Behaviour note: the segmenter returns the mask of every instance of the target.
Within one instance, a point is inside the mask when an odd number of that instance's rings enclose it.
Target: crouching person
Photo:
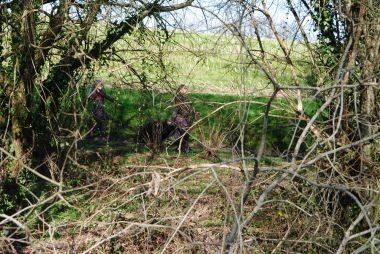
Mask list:
[[[200,114],[195,111],[191,104],[188,100],[188,89],[185,85],[181,85],[177,90],[175,98],[175,107],[168,122],[171,125],[173,125],[177,128],[170,134],[179,140],[179,145],[178,150],[186,154],[190,152],[189,141],[189,137],[188,130],[192,123],[196,115]]]

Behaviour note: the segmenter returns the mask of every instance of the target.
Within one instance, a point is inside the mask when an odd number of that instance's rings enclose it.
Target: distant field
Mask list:
[[[244,90],[258,92],[265,89],[268,85],[268,81],[264,74],[259,68],[252,63],[251,59],[235,37],[223,35],[205,34],[182,34],[175,35],[175,40],[188,48],[181,51],[174,45],[169,47],[168,54],[168,62],[176,67],[177,73],[176,79],[182,82],[186,82],[194,86],[196,91],[203,91],[218,92],[230,94],[242,94]],[[274,73],[280,82],[288,83],[291,82],[291,76],[289,71],[282,62],[283,59],[275,59],[274,55],[281,55],[280,49],[273,40],[264,40],[264,46],[267,53],[267,57],[266,61],[271,64]],[[303,47],[299,45],[295,45],[294,57],[300,68],[305,69],[301,64],[301,60],[306,52]],[[252,51],[253,55],[259,56],[259,47],[257,41],[251,39],[248,40],[249,48],[258,51]]]
[[[152,31],[142,36],[138,33],[128,36],[115,45],[115,54],[109,55],[103,65],[98,64],[94,69],[99,69],[97,76],[112,83],[133,83],[140,82],[137,77],[133,75],[133,71],[140,73],[143,80],[151,81],[159,86],[168,81],[173,86],[183,83],[188,84],[194,92],[205,93],[234,94],[243,94],[247,92],[265,96],[270,85],[263,72],[251,60],[240,44],[237,38],[227,35],[184,33],[174,33],[169,36],[169,40],[163,43],[164,39],[162,34]],[[263,40],[266,53],[265,63],[270,66],[272,72],[280,83],[293,84],[289,69],[284,62],[283,54],[274,40]],[[298,43],[293,43],[291,56],[296,65],[298,76],[302,83],[310,72],[310,65],[305,61],[307,54],[304,46]],[[249,39],[248,43],[253,55],[260,57],[257,40]],[[125,61],[122,65],[119,60]]]

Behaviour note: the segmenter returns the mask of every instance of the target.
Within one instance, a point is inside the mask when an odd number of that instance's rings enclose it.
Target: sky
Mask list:
[[[207,33],[217,33],[222,31],[223,23],[210,13],[214,13],[225,22],[229,23],[233,20],[236,20],[238,16],[236,12],[240,10],[235,6],[225,7],[220,11],[220,4],[218,5],[221,1],[211,0],[199,0],[192,4],[198,7],[192,7],[181,10],[174,13],[166,14],[165,18],[169,24],[173,24],[173,26],[179,26],[192,31]],[[292,13],[288,10],[286,0],[271,0],[266,2],[270,13],[277,29],[284,34],[288,34],[290,38],[294,35],[296,24]],[[310,17],[307,17],[304,22],[304,28],[309,35],[312,42],[316,37],[312,29],[312,23]],[[256,16],[263,29],[266,28],[268,36],[272,34],[271,33],[263,15],[259,12],[256,12]],[[247,35],[253,35],[252,30],[252,26],[250,22],[250,19],[246,18],[247,31]],[[300,0],[293,0],[294,6],[298,6]],[[153,22],[149,25],[154,26],[154,22],[151,20],[146,23]],[[202,7],[204,10],[199,7]]]
[[[233,1],[227,1],[229,8],[225,5],[221,6],[222,1],[212,0],[195,0],[193,4],[196,7],[192,7],[180,10],[173,13],[166,13],[164,17],[168,25],[168,29],[183,29],[196,32],[209,33],[219,33],[225,30],[221,21],[216,18],[212,13],[216,14],[224,22],[229,23],[238,17],[237,12],[239,8],[230,4]],[[292,14],[288,10],[286,0],[270,0],[266,2],[270,13],[278,30],[284,35],[288,35],[291,38],[294,33],[294,26],[295,20]],[[265,33],[265,29],[269,31],[269,29],[264,21],[266,19],[257,11],[257,16],[263,29],[263,37],[271,36],[270,32]],[[305,29],[309,34],[311,42],[317,37],[311,30],[312,25],[310,18],[305,20]],[[246,21],[247,26],[246,33],[248,36],[253,35],[251,25],[248,18]],[[157,26],[155,20],[151,18],[144,21],[148,26],[153,27]],[[43,7],[44,11],[50,12],[52,7],[51,5],[47,4]],[[300,0],[293,0],[295,6],[297,6]],[[169,2],[182,2],[186,0],[177,0]],[[114,13],[115,16],[120,17],[120,13]],[[76,15],[74,11],[72,15]]]

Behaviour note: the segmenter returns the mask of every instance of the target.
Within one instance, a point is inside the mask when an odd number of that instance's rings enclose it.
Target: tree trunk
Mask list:
[[[13,142],[12,142],[14,150],[15,156],[15,163],[13,171],[14,176],[17,176],[23,164],[26,160],[25,141],[24,132],[23,130],[25,125],[25,121],[27,114],[26,107],[25,86],[23,81],[20,81],[15,87],[11,100],[12,110],[13,112],[11,120],[12,122],[12,134]]]
[[[363,65],[362,70],[362,80],[364,81],[361,98],[361,134],[364,136],[369,136],[380,130],[377,123],[378,119],[379,105],[377,104],[375,86],[379,87],[379,80],[380,62],[379,58],[380,48],[380,17],[368,15],[368,19],[365,25],[364,34],[364,44],[365,46],[361,55],[362,59],[361,60]],[[367,163],[372,161],[372,154],[377,147],[375,141],[374,143],[362,145],[362,155]]]
[[[30,129],[30,120],[31,116],[30,107],[30,103],[32,94],[33,80],[36,73],[34,67],[34,58],[35,28],[34,0],[27,0],[15,7],[16,11],[14,17],[14,27],[12,27],[12,48],[15,58],[13,72],[17,74],[18,78],[7,78],[10,80],[14,80],[11,98],[12,115],[11,120],[12,144],[14,149],[15,159],[13,173],[16,177],[25,162],[27,162],[28,153],[27,152],[30,144],[29,140],[30,132],[27,136],[25,130]]]

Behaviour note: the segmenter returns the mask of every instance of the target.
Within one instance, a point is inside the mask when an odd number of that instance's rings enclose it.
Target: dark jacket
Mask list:
[[[92,97],[95,101],[97,105],[99,104],[103,105],[106,98],[107,99],[111,101],[114,101],[114,98],[106,94],[104,90],[103,89],[101,90],[95,90],[91,95]]]
[[[191,105],[189,101],[188,103],[187,97],[179,95],[177,95],[175,99],[175,108],[170,118],[170,121],[174,123],[180,128],[188,128],[191,123],[194,117],[195,113],[194,109]]]

